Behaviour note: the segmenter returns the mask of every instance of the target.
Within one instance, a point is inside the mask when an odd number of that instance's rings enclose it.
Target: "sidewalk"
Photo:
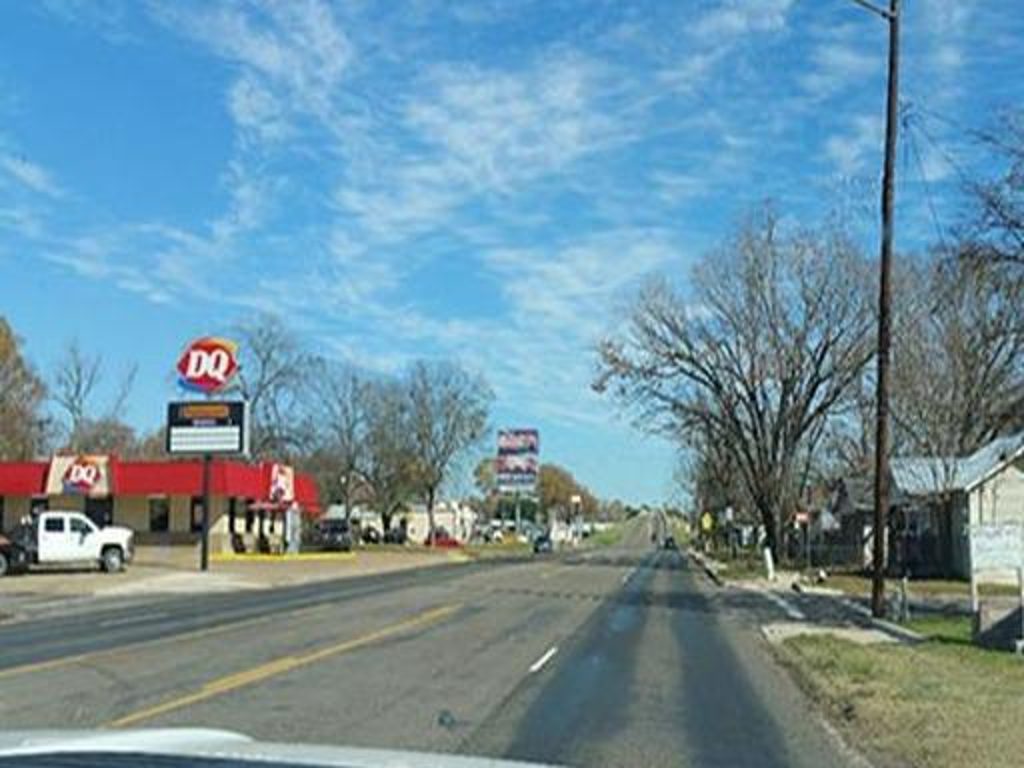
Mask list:
[[[720,588],[741,590],[759,595],[778,609],[786,618],[775,621],[764,622],[761,627],[762,633],[770,643],[779,643],[794,636],[828,634],[859,643],[918,642],[924,639],[921,635],[907,628],[886,620],[873,618],[867,606],[858,602],[840,590],[802,584],[798,573],[788,571],[777,571],[775,582],[762,576],[728,581],[721,576],[728,571],[724,563],[690,548],[687,553]]]

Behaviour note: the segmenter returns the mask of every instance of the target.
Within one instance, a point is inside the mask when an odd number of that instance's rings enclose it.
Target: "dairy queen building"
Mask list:
[[[202,460],[130,461],[107,455],[55,455],[47,461],[0,462],[0,530],[8,531],[34,513],[47,509],[82,511],[100,526],[118,524],[134,530],[138,544],[189,545],[199,542],[203,515]],[[290,466],[269,462],[252,463],[214,458],[211,465],[210,551],[215,552],[284,551],[287,514],[312,516],[320,513],[317,486],[312,476],[294,470]]]

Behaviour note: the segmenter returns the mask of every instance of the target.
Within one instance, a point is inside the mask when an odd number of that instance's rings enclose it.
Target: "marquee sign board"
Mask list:
[[[1024,525],[1012,523],[984,524],[972,525],[970,529],[970,550],[972,571],[1005,570],[1024,568]]]
[[[184,401],[168,403],[166,451],[172,454],[226,454],[230,455],[247,454],[249,449],[248,403],[241,401]]]

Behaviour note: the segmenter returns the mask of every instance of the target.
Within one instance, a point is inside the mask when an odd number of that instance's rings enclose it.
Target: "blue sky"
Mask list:
[[[793,220],[810,222],[830,213],[844,217],[873,253],[884,82],[885,24],[846,0],[699,2],[281,2],[117,2],[113,0],[1,1],[0,6],[0,276],[4,313],[22,337],[32,362],[47,375],[71,338],[104,355],[112,374],[139,363],[128,416],[138,427],[157,427],[172,389],[170,371],[184,342],[262,310],[282,314],[314,351],[380,371],[397,371],[415,357],[450,357],[486,374],[497,394],[495,425],[538,425],[544,458],[566,464],[599,494],[635,501],[660,501],[672,491],[673,450],[661,441],[640,436],[590,389],[594,341],[619,323],[629,294],[648,274],[666,273],[685,286],[689,267],[752,206],[769,197]],[[1024,15],[1018,0],[909,0],[906,4],[903,98],[916,126],[901,145],[898,245],[916,249],[937,235],[933,209],[945,227],[956,211],[961,172],[991,170],[957,126],[986,127],[1000,109],[1021,104]]]

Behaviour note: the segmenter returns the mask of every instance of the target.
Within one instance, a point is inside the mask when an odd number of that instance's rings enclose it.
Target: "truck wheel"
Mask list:
[[[101,559],[102,569],[108,573],[116,573],[122,570],[124,561],[123,554],[119,547],[108,547],[102,552]]]
[[[7,556],[4,553],[0,552],[0,577],[6,576],[9,571],[9,564]]]

